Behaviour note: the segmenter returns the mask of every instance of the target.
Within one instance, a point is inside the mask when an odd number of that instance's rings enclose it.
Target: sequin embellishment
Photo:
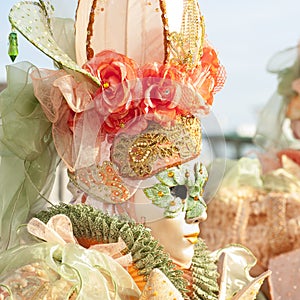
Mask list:
[[[105,161],[102,166],[97,166],[95,165],[77,170],[74,173],[70,172],[68,174],[73,184],[83,191],[86,192],[95,199],[97,200],[114,203],[120,203],[124,202],[128,200],[130,196],[129,190],[125,187],[123,182],[114,169],[111,162]]]

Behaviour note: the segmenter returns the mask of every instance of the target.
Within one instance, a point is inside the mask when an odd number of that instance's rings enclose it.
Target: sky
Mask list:
[[[256,125],[257,115],[276,89],[277,85],[276,75],[267,72],[266,67],[269,60],[277,52],[296,45],[300,39],[300,0],[254,0],[250,1],[232,0],[208,0],[199,2],[202,13],[205,17],[207,37],[213,46],[217,49],[220,58],[227,71],[227,80],[222,91],[217,94],[214,101],[212,113],[217,122],[207,125],[207,131],[218,134],[220,130],[226,133],[239,132],[245,134],[251,134]],[[0,0],[0,82],[4,82],[6,77],[5,72],[5,65],[12,63],[7,55],[8,35],[10,31],[10,26],[7,17],[11,6],[18,1],[8,0]],[[28,41],[19,38],[19,55],[16,61],[29,60],[39,67],[52,68],[52,62],[32,46]],[[77,0],[53,0],[57,15],[62,16],[72,17]]]

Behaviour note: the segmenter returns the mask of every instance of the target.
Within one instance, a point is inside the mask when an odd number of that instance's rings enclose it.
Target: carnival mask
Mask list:
[[[150,186],[138,189],[134,196],[134,208],[135,213],[134,218],[139,222],[144,223],[146,227],[150,228],[153,236],[163,245],[165,249],[176,263],[184,267],[188,267],[194,254],[194,245],[197,241],[199,233],[199,222],[206,219],[206,204],[202,196],[204,186],[207,179],[207,173],[204,166],[194,160],[176,167],[170,168],[143,182],[143,186],[148,184]]]

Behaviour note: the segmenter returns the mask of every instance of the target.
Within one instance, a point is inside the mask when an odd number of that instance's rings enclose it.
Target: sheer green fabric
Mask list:
[[[253,140],[255,144],[266,150],[276,150],[288,147],[296,143],[289,133],[284,130],[284,123],[286,119],[285,115],[287,106],[295,93],[292,88],[292,82],[296,79],[300,77],[300,61],[298,55],[298,47],[292,47],[275,54],[268,63],[267,70],[271,73],[277,74],[278,82],[277,91],[272,96],[266,105],[261,111],[258,117],[257,130]]]
[[[109,256],[94,250],[88,250],[76,244],[67,244],[62,246],[44,242],[27,246],[21,246],[5,252],[0,255],[0,278],[2,283],[9,276],[14,277],[14,271],[26,265],[32,265],[39,263],[49,275],[50,269],[60,276],[52,277],[50,289],[56,287],[55,282],[59,280],[63,280],[69,282],[69,289],[65,298],[57,298],[62,293],[66,293],[66,291],[56,290],[56,296],[50,299],[68,299],[73,291],[77,295],[76,299],[101,299],[106,300],[113,299],[117,300],[122,299],[127,299],[130,295],[134,300],[139,298],[140,292],[137,286],[127,271],[117,262]],[[37,288],[42,289],[46,287],[46,284],[36,287],[32,283],[29,287],[24,283],[24,289],[31,290]],[[29,278],[25,273],[23,278],[19,278],[20,282],[26,283]],[[37,277],[42,276],[38,272]]]
[[[238,160],[223,159],[219,158],[212,162],[212,166],[214,170],[218,170],[223,171],[226,164],[226,168],[224,174],[224,175],[220,189],[227,188],[233,189],[245,186],[247,187],[260,188],[264,185],[261,176],[261,168],[260,161],[255,158],[250,158],[244,157]]]
[[[72,60],[76,61],[75,44],[75,27],[74,20],[65,18],[53,18],[52,27],[53,25],[53,36],[58,45]]]
[[[236,190],[236,192],[243,187],[275,192],[300,193],[300,183],[297,174],[287,166],[283,166],[265,173],[263,174],[260,159],[244,157],[238,160],[226,160],[227,167],[224,176],[220,189]],[[212,163],[216,169],[223,167],[224,163],[223,159],[218,159]]]
[[[0,112],[1,116],[0,139],[0,232],[1,236],[0,245],[0,252],[17,244],[17,233],[19,225],[28,221],[29,217],[41,209],[46,203],[43,197],[48,197],[53,185],[58,158],[52,142],[51,129],[51,124],[46,118],[38,102],[34,96],[31,81],[29,75],[31,69],[36,67],[27,62],[23,62],[7,67],[7,87],[0,95]]]

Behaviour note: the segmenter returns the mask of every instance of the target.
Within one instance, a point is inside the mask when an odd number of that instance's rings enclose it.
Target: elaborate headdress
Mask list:
[[[79,1],[76,13],[75,30],[75,50],[77,63],[70,57],[74,50],[66,52],[62,50],[66,43],[57,42],[57,20],[51,18],[52,7],[44,2],[22,2],[11,8],[10,19],[12,25],[37,47],[53,59],[62,69],[58,71],[38,70],[31,73],[35,95],[40,102],[47,117],[52,123],[52,134],[57,151],[67,166],[73,183],[83,190],[88,190],[97,198],[114,203],[126,201],[134,193],[140,181],[169,167],[179,165],[198,156],[201,149],[201,130],[198,116],[208,113],[212,103],[214,93],[222,87],[225,78],[224,69],[220,64],[216,52],[205,39],[204,24],[197,1],[193,0],[167,1],[123,1]],[[73,32],[66,32],[69,39]],[[177,9],[175,14],[170,7]]]
[[[16,157],[23,175],[9,194],[3,193],[1,202],[6,203],[13,198],[15,205],[5,205],[1,216],[11,224],[11,231],[15,231],[19,224],[26,221],[29,214],[39,210],[38,201],[43,193],[46,198],[53,182],[53,172],[57,163],[53,146],[68,168],[71,181],[81,190],[101,201],[113,203],[122,203],[130,198],[143,180],[171,167],[178,166],[199,156],[201,149],[201,130],[199,116],[208,113],[213,102],[214,95],[223,85],[226,76],[215,51],[206,40],[203,20],[196,0],[125,1],[78,1],[75,21],[53,17],[53,6],[47,1],[26,1],[16,4],[11,10],[9,17],[14,31],[10,38],[11,43],[10,54],[14,59],[17,54],[16,30],[54,61],[59,70],[38,69],[29,63],[17,64],[8,68],[8,88],[0,97],[2,124],[1,142],[5,147],[2,153]],[[2,233],[3,241],[12,241],[10,234]],[[2,167],[9,181],[8,169],[2,160]],[[19,126],[13,126],[12,118],[19,121]],[[39,132],[31,135],[31,129]],[[9,78],[15,78],[12,85]],[[19,77],[19,85],[14,84]],[[11,170],[12,177],[16,170]],[[25,192],[29,185],[30,191]]]

